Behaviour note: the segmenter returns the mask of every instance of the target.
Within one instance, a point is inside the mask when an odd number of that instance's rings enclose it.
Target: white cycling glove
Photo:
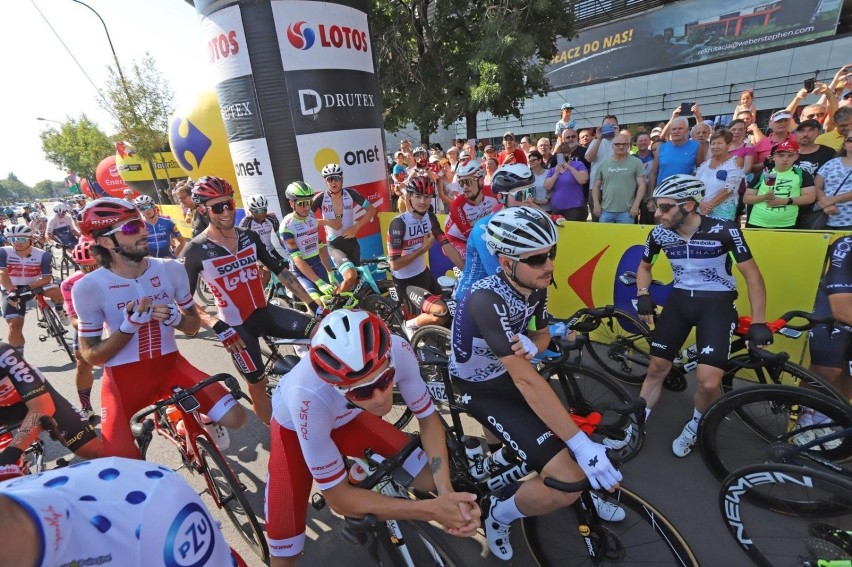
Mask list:
[[[167,305],[171,313],[166,320],[162,321],[165,326],[175,327],[179,325],[182,320],[182,314],[177,306],[173,303]]]
[[[526,335],[522,334],[517,335],[519,342],[523,345],[523,349],[526,355],[531,355],[533,358],[538,352],[538,348],[532,340]]]
[[[125,318],[118,329],[123,333],[128,334],[136,334],[140,328],[146,324],[152,321],[153,311],[150,307],[145,311],[141,313],[136,312],[135,306],[129,313],[125,311]]]
[[[584,432],[580,431],[565,443],[574,454],[575,460],[589,479],[593,489],[603,488],[608,490],[614,487],[622,478],[622,473],[613,467],[606,454],[606,447],[592,441]]]

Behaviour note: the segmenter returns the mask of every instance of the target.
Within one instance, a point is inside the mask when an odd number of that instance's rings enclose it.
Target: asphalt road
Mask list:
[[[691,398],[693,384],[691,380],[689,391],[681,393],[666,392],[647,425],[647,439],[639,455],[624,467],[624,485],[639,493],[671,520],[692,547],[702,566],[748,566],[751,562],[736,546],[722,523],[717,500],[719,484],[704,467],[700,455],[695,453],[681,460],[672,454],[670,444],[692,412]],[[233,468],[247,488],[252,505],[263,522],[263,493],[269,449],[268,430],[250,413],[250,423],[242,430],[230,433],[231,443],[225,454],[230,458]],[[338,536],[342,521],[327,509],[319,511],[309,509],[306,551],[300,565],[324,567],[371,564],[367,550],[348,543]],[[72,364],[54,341],[40,342],[34,316],[28,316],[25,327],[27,360],[38,366],[57,389],[76,405],[77,401]],[[202,333],[194,338],[179,337],[178,344],[183,355],[199,368],[210,373],[232,369],[230,359],[210,333]],[[511,562],[504,563],[490,556],[482,536],[464,540],[449,538],[469,566],[499,565],[529,566],[535,564],[525,547],[520,529],[514,529],[512,539],[516,555]],[[203,498],[221,523],[227,540],[246,560],[249,565],[261,565],[260,561],[249,551],[224,514],[215,508],[206,493]],[[147,458],[178,469],[180,463],[177,451],[164,440],[155,436]],[[69,453],[60,445],[48,440],[48,458],[50,462]],[[187,472],[185,477],[200,493],[204,488],[202,477]],[[97,371],[93,397],[95,408],[99,408],[100,371]],[[6,334],[0,330],[0,339]]]

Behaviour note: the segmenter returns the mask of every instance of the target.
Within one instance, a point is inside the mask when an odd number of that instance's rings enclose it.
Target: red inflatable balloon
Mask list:
[[[131,189],[122,179],[119,174],[116,164],[116,155],[111,155],[100,162],[96,169],[96,178],[101,188],[112,197],[120,198],[124,198],[123,191],[126,189]]]
[[[91,199],[97,198],[87,178],[83,178],[80,183],[80,187],[83,194]]]

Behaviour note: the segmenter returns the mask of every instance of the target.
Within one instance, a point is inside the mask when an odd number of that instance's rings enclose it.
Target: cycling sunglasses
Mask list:
[[[303,207],[309,207],[312,205],[312,201],[308,199],[306,200],[302,200],[294,201],[294,205],[296,206]]]
[[[140,211],[145,211],[153,209],[154,205],[142,205],[137,207]]]
[[[664,214],[668,213],[671,210],[676,207],[680,206],[682,203],[678,202],[673,204],[669,203],[660,204],[656,204],[657,209],[661,211]]]
[[[548,259],[554,260],[556,255],[557,249],[555,244],[548,252],[538,254],[525,258],[518,258],[517,261],[533,268],[539,268],[545,265]]]
[[[503,193],[501,194],[505,196],[504,199],[508,199],[508,197],[512,197],[518,202],[524,202],[528,200],[532,194],[533,191],[533,187],[529,187],[527,188]]]
[[[459,180],[459,182],[460,186],[464,187],[468,187],[473,186],[478,183],[476,178],[464,178]]]
[[[216,214],[220,214],[224,213],[226,208],[232,212],[235,208],[235,202],[232,198],[230,200],[218,203],[214,205],[208,205],[208,207],[212,212]]]
[[[266,214],[267,212],[267,208],[257,208],[255,209],[251,209],[251,212],[255,214]]]
[[[340,175],[332,175],[325,177],[326,182],[327,181],[334,182],[338,182],[342,181],[342,176]]]
[[[107,232],[103,233],[103,236],[107,236],[121,232],[122,234],[130,236],[138,234],[144,228],[145,224],[141,219],[132,219]]]
[[[22,237],[18,236],[20,237],[10,237],[9,240],[10,242],[18,244],[28,243],[30,239],[30,237]]]
[[[368,400],[373,396],[376,391],[385,391],[393,382],[395,375],[395,369],[391,363],[377,378],[368,384],[349,389],[339,388],[335,388],[350,401],[363,401]]]

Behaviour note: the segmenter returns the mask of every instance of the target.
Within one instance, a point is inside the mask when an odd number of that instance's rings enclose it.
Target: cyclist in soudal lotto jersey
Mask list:
[[[179,232],[174,221],[158,214],[158,210],[152,198],[146,195],[141,195],[134,200],[135,206],[140,212],[145,222],[148,233],[148,244],[150,256],[160,258],[174,258],[179,256],[186,242],[185,238]]]
[[[354,189],[343,187],[343,173],[339,164],[330,163],[323,167],[322,174],[328,190],[318,194],[314,198],[311,210],[317,217],[319,225],[324,228],[330,256],[343,281],[340,286],[340,292],[350,291],[357,283],[358,277],[356,266],[360,265],[360,248],[356,235],[361,228],[373,220],[376,214],[376,210],[369,201]],[[363,214],[357,221],[355,220],[356,206],[363,208]]]
[[[753,346],[772,344],[772,334],[765,322],[766,295],[764,281],[738,225],[731,221],[701,216],[697,209],[706,192],[703,182],[694,176],[677,174],[664,179],[655,189],[652,196],[656,204],[656,218],[660,223],[649,234],[642,259],[637,270],[637,310],[641,319],[653,327],[648,371],[639,395],[646,400],[648,415],[659,399],[664,380],[689,333],[695,327],[698,347],[697,388],[694,397],[694,413],[672,445],[673,454],[682,458],[690,453],[697,438],[697,431],[701,416],[720,395],[720,385],[730,352],[730,338],[737,324],[738,314],[734,303],[737,297],[736,284],[731,268],[734,262],[746,281],[752,316],[747,338]],[[675,286],[655,324],[655,306],[649,290],[652,280],[652,266],[661,252],[665,254],[672,266]]]
[[[464,260],[465,258],[468,238],[476,221],[485,216],[491,214],[498,205],[497,200],[492,194],[483,192],[482,183],[483,172],[476,162],[468,162],[459,166],[456,172],[462,191],[462,195],[457,196],[451,204],[448,218],[445,224],[444,229],[448,239]]]
[[[283,262],[286,255],[282,247],[278,234],[280,226],[279,221],[275,214],[268,211],[268,200],[261,195],[252,195],[248,200],[246,208],[247,215],[241,220],[239,227],[246,230],[251,230],[257,234],[270,255]],[[270,278],[270,271],[260,262],[257,266],[261,269],[262,283],[264,288],[268,285]]]
[[[69,248],[75,245],[80,234],[76,227],[70,215],[68,206],[63,203],[59,203],[52,208],[55,214],[49,220],[46,227],[46,234],[47,238],[52,240],[63,247]]]
[[[580,430],[545,379],[541,377],[529,360],[539,351],[548,348],[550,341],[547,289],[552,280],[557,238],[556,226],[546,213],[536,208],[523,206],[503,209],[489,220],[486,236],[489,249],[498,259],[500,272],[475,282],[470,293],[459,303],[453,322],[450,372],[459,387],[459,398],[472,416],[493,434],[512,442],[520,457],[540,475],[520,484],[516,491],[489,494],[483,501],[487,541],[493,554],[501,560],[511,560],[513,551],[509,536],[511,523],[525,516],[544,515],[573,503],[579,495],[549,488],[543,482],[542,477],[552,477],[565,482],[575,482],[587,475],[593,488],[613,489],[622,478],[606,457],[606,447],[593,441]],[[624,510],[599,499],[596,506],[604,520],[619,521],[625,518]]]
[[[281,229],[281,239],[285,244],[290,262],[290,268],[300,283],[317,302],[321,296],[334,294],[334,288],[330,281],[329,274],[333,271],[327,247],[319,240],[319,224],[311,209],[313,190],[306,182],[297,181],[288,185],[284,193],[294,211],[285,217]]]
[[[91,403],[91,392],[93,384],[93,366],[84,360],[79,351],[78,328],[79,324],[77,314],[73,304],[72,295],[73,286],[86,274],[97,268],[96,261],[91,254],[92,238],[83,236],[72,252],[72,259],[81,268],[60,283],[60,288],[73,331],[73,347],[76,359],[75,382],[82,410],[86,418],[91,419],[95,415]]]
[[[273,395],[274,408],[266,496],[267,529],[272,567],[293,566],[304,548],[305,520],[311,485],[316,482],[333,511],[344,516],[358,517],[373,513],[379,520],[394,519],[435,520],[449,533],[459,536],[472,536],[479,526],[479,511],[473,494],[456,492],[450,481],[444,429],[420,374],[417,360],[408,342],[390,333],[382,320],[371,312],[339,309],[324,318],[312,340],[310,351],[278,385]],[[361,457],[367,447],[384,457],[397,454],[408,441],[408,436],[381,418],[392,408],[394,385],[419,421],[423,449],[412,454],[404,465],[418,489],[437,493],[437,498],[430,500],[402,500],[355,487],[349,483],[344,455]],[[431,467],[424,467],[428,458]]]
[[[145,224],[131,202],[113,198],[102,198],[89,203],[82,212],[81,229],[96,242],[89,248],[101,267],[78,280],[72,288],[72,301],[77,312],[80,352],[89,365],[104,366],[101,394],[102,433],[106,455],[138,458],[139,454],[129,427],[129,419],[137,411],[160,398],[171,394],[170,386],[191,387],[206,378],[207,374],[194,367],[179,354],[175,340],[175,331],[179,330],[190,336],[197,334],[200,322],[194,308],[186,272],[176,260],[149,258]],[[212,385],[197,393],[202,412],[215,422],[229,428],[241,428],[247,420],[245,411],[222,385]]]
[[[302,338],[309,337],[316,323],[313,318],[299,311],[267,304],[257,265],[259,261],[279,276],[280,281],[316,313],[319,307],[291,273],[275,258],[270,255],[256,233],[235,227],[235,204],[232,186],[225,180],[215,177],[203,177],[195,183],[192,193],[195,203],[205,206],[211,224],[186,246],[183,255],[192,295],[200,275],[216,298],[218,317],[210,316],[200,305],[195,308],[204,326],[213,330],[231,355],[235,366],[246,380],[255,412],[264,423],[269,423],[271,407],[266,390],[267,381],[259,341],[259,337]]]
[[[9,245],[0,248],[0,286],[2,286],[2,312],[9,329],[8,342],[23,352],[25,341],[23,334],[24,318],[26,314],[26,304],[18,295],[31,289],[42,289],[47,297],[54,303],[56,311],[63,323],[67,324],[68,319],[62,303],[61,293],[53,279],[52,256],[43,250],[33,247],[33,232],[27,225],[16,224],[5,229],[4,233]]]
[[[125,567],[173,567],[182,566],[231,567],[245,564],[230,549],[219,526],[196,493],[179,474],[167,467],[147,462],[112,457],[87,461],[36,475],[29,475],[0,483],[0,529],[4,535],[4,545],[0,546],[0,564],[21,567],[40,567],[114,565]]]
[[[43,374],[34,366],[25,361],[21,354],[7,343],[0,342],[0,425],[5,426],[21,424],[12,437],[3,441],[6,445],[0,453],[0,480],[21,474],[19,466],[21,457],[43,429],[42,421],[46,418],[53,420],[48,424],[60,435],[62,443],[71,451],[84,460],[103,456],[103,445],[90,424],[47,381]]]

